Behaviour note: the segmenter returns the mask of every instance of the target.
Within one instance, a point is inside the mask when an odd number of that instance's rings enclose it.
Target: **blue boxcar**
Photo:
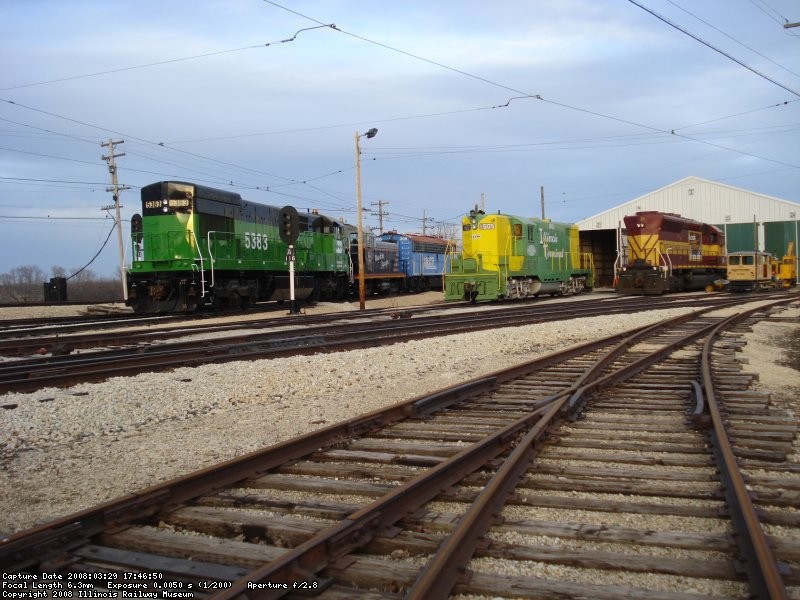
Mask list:
[[[378,238],[383,241],[397,244],[399,269],[406,274],[406,286],[410,291],[433,289],[442,289],[443,275],[447,267],[449,242],[442,238],[412,234],[399,234],[395,232],[381,234]]]

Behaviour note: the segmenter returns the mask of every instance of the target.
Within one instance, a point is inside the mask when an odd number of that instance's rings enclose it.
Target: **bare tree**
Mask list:
[[[63,278],[67,280],[67,300],[77,302],[99,302],[122,301],[122,295],[120,291],[121,285],[119,278],[102,279],[90,270],[86,270],[76,273],[77,269],[68,270],[60,266],[56,265],[51,267],[52,278]],[[41,302],[45,300],[45,287],[48,283],[46,275],[39,267],[32,265],[24,265],[12,269],[7,273],[0,274],[0,302],[11,303]]]
[[[89,269],[85,269],[75,274],[68,282],[69,288],[69,301],[101,302],[118,301],[122,301],[121,282],[119,278],[109,279],[99,278],[96,273]]]
[[[45,273],[38,267],[34,265],[25,265],[16,267],[7,273],[0,274],[0,299],[5,302],[34,302],[43,300],[43,284],[45,280]]]
[[[437,221],[435,224],[435,235],[444,239],[460,242],[461,231],[460,230],[460,224],[449,223],[442,221]]]

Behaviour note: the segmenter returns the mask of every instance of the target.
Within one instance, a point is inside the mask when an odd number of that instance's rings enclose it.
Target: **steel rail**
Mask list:
[[[113,376],[136,375],[146,369],[154,370],[197,366],[202,364],[281,357],[299,354],[312,354],[319,351],[339,351],[373,346],[382,341],[389,344],[439,335],[463,333],[510,325],[533,324],[554,318],[553,313],[541,314],[537,312],[523,314],[502,311],[495,313],[480,313],[480,319],[471,314],[464,316],[438,316],[406,321],[383,321],[376,323],[324,327],[318,330],[292,333],[272,332],[250,334],[231,343],[226,340],[204,340],[120,351],[107,351],[52,358],[48,360],[16,361],[0,366],[0,392],[28,392],[49,386],[64,386],[86,381],[97,381]],[[558,308],[558,318],[575,318],[626,311],[621,307],[601,310],[594,306],[578,307]],[[719,306],[705,308],[709,311]]]
[[[480,539],[489,529],[497,514],[539,450],[545,435],[557,427],[565,417],[572,418],[582,407],[579,402],[591,390],[613,385],[632,376],[659,361],[667,354],[693,341],[716,326],[712,323],[677,340],[606,376],[599,375],[629,348],[668,326],[681,325],[708,311],[707,309],[651,325],[625,339],[588,369],[558,401],[554,403],[540,421],[529,431],[487,484],[423,570],[407,594],[407,600],[445,599],[450,595],[475,551]]]
[[[780,304],[776,302],[731,316],[718,326],[709,336],[704,345],[701,360],[702,381],[706,399],[705,405],[712,421],[709,435],[731,517],[732,522],[737,534],[735,538],[743,558],[751,590],[751,597],[757,600],[788,600],[788,594],[776,560],[764,531],[739,467],[737,459],[727,433],[719,402],[716,395],[711,362],[712,345],[722,331],[748,318],[754,314]]]
[[[590,342],[476,379],[456,388],[449,388],[395,405],[306,435],[196,472],[95,507],[13,535],[0,541],[0,567],[21,570],[37,564],[41,557],[56,555],[65,549],[82,545],[90,538],[109,528],[120,527],[135,520],[147,518],[200,495],[207,494],[248,478],[256,477],[290,460],[296,460],[365,432],[377,429],[410,416],[420,417],[453,403],[491,388],[499,381],[505,381],[558,364],[571,357],[581,355],[625,339],[633,333],[629,331]],[[632,332],[640,332],[647,328],[638,328]]]
[[[65,336],[54,336],[0,340],[0,354],[15,355],[32,354],[40,348],[48,349],[59,347],[69,351],[110,346],[127,346],[118,350],[98,350],[81,354],[80,359],[73,356],[54,356],[20,360],[16,362],[31,366],[63,364],[95,357],[111,357],[118,358],[137,353],[168,349],[175,350],[189,348],[197,342],[171,342],[162,345],[141,347],[143,343],[212,333],[231,332],[230,336],[214,338],[215,343],[246,344],[278,337],[309,335],[309,329],[314,334],[348,332],[355,329],[354,321],[361,323],[377,322],[389,327],[393,324],[399,327],[407,326],[410,321],[371,321],[377,318],[388,317],[387,312],[372,312],[366,315],[361,313],[354,315],[338,313],[286,319],[262,319],[242,322],[205,325],[201,323],[180,327],[138,330],[124,330],[109,334],[94,333]],[[594,314],[600,310],[595,303],[582,306],[549,305],[533,309],[504,309],[500,311],[469,311],[458,314],[443,314],[428,316],[416,316],[412,323],[419,324],[457,322],[472,318],[514,318],[526,322],[570,317],[578,318],[584,313]],[[632,312],[630,306],[608,308],[604,313]],[[653,305],[642,305],[641,310],[651,310]],[[341,325],[335,321],[345,321]],[[245,333],[234,333],[241,330]]]
[[[491,388],[499,381],[504,381],[554,365],[569,359],[615,343],[629,335],[630,331],[589,342],[475,379],[458,386],[444,389],[408,400],[304,435],[183,476],[74,514],[19,532],[0,540],[0,568],[20,570],[38,562],[37,557],[58,552],[66,546],[80,543],[110,527],[120,527],[137,519],[149,517],[201,495],[210,493],[240,481],[258,476],[288,461],[298,459],[361,434],[410,417],[422,417],[434,411]]]
[[[0,319],[0,356],[21,356],[30,355],[41,349],[53,350],[54,356],[30,359],[30,364],[59,362],[70,358],[55,356],[58,352],[67,354],[75,350],[112,346],[131,346],[158,340],[173,339],[199,333],[248,330],[243,336],[234,334],[224,339],[231,343],[253,339],[254,331],[278,328],[283,331],[295,329],[322,328],[330,332],[341,326],[334,322],[414,316],[414,321],[431,321],[458,318],[446,313],[460,308],[462,317],[469,315],[479,317],[499,312],[508,316],[517,315],[525,319],[539,314],[542,318],[558,318],[596,309],[599,304],[610,305],[606,313],[633,312],[637,310],[651,310],[658,306],[671,308],[711,303],[725,303],[731,299],[712,296],[691,298],[662,300],[656,304],[651,301],[606,299],[585,303],[548,303],[532,305],[495,307],[466,309],[459,305],[430,305],[397,309],[372,309],[363,313],[332,313],[284,318],[273,317],[233,322],[208,324],[197,318],[179,326],[161,327],[155,330],[150,327],[122,329],[124,325],[115,325],[120,331],[109,333],[72,333],[62,330],[42,336],[34,329],[29,336],[23,331],[4,330],[5,322]],[[117,351],[109,350],[98,352],[106,355],[131,353],[131,349]],[[423,313],[445,312],[439,315],[427,316]],[[173,321],[157,321],[156,324]]]
[[[570,397],[561,399],[552,406],[538,423],[525,436],[485,487],[420,574],[406,596],[407,600],[446,599],[452,592],[474,552],[481,537],[487,532],[506,499],[537,453],[544,435],[558,425],[558,417],[565,416],[572,418],[583,409],[589,397],[601,388],[612,386],[629,378],[659,361],[676,350],[706,335],[709,340],[729,322],[710,324],[681,338],[614,372],[589,382],[588,374],[606,367],[627,348],[652,334],[660,324],[653,325],[624,340],[605,357],[601,358],[583,377],[583,382],[577,382]],[[675,324],[685,322],[697,315],[686,315],[674,320]],[[786,596],[775,596],[776,600],[781,600]],[[774,304],[786,303],[785,299]],[[760,307],[748,313],[764,309]]]
[[[489,526],[496,509],[504,503],[506,495],[515,485],[533,454],[533,448],[546,432],[557,426],[556,416],[564,412],[571,400],[597,378],[610,364],[630,347],[664,329],[689,321],[716,308],[705,308],[694,312],[648,326],[620,338],[620,342],[585,371],[570,387],[542,400],[539,408],[461,452],[443,463],[353,514],[344,521],[321,532],[276,560],[233,582],[232,587],[214,594],[213,600],[227,600],[246,594],[248,598],[270,599],[281,597],[287,592],[273,589],[253,590],[248,584],[261,582],[288,583],[301,579],[313,579],[317,573],[345,554],[371,541],[380,530],[392,526],[405,515],[431,500],[461,477],[474,471],[487,461],[513,448],[511,456],[493,477],[412,587],[407,597],[416,599],[447,598],[461,570],[473,553],[477,540]],[[662,357],[661,351],[637,361],[639,368],[625,371],[631,376]],[[439,473],[447,473],[447,479],[439,479]],[[715,323],[702,328],[706,331],[714,327]],[[698,334],[691,334],[689,341],[695,339]]]
[[[56,363],[38,365],[16,361],[0,368],[0,393],[13,392],[27,392],[49,386],[64,386],[86,381],[98,381],[113,376],[137,375],[145,370],[159,370],[223,362],[264,359],[315,353],[358,349],[443,335],[466,333],[521,323],[520,319],[504,315],[494,315],[478,320],[471,319],[456,321],[426,323],[408,322],[391,325],[387,322],[316,335],[306,333],[285,337],[274,334],[265,334],[249,341],[229,344],[205,340],[172,349],[166,346],[148,351],[135,351],[124,353],[102,353],[69,357]],[[526,325],[542,321],[536,316]]]
[[[48,524],[33,531],[33,537],[38,536],[38,553],[56,552],[81,544],[110,525],[121,526],[136,519],[155,515],[202,493],[209,493],[246,478],[259,475],[286,461],[295,459],[350,438],[361,432],[370,431],[408,415],[421,416],[484,390],[527,370],[533,371],[542,366],[565,360],[565,353],[559,353],[476,380],[456,390],[445,390],[402,403],[383,411],[376,411],[350,422],[325,428],[323,439],[312,434],[228,462],[229,471],[220,472],[213,468],[198,472],[199,479],[189,475],[125,498],[116,506],[105,505],[98,509],[76,515],[60,520],[60,524]],[[299,577],[311,581],[317,571],[346,552],[367,543],[386,524],[403,516],[408,509],[432,493],[427,487],[430,483],[419,480],[415,498],[400,498],[397,490],[386,497],[385,514],[368,513],[369,506],[352,514],[349,521],[333,528],[327,540],[304,546],[309,552],[292,560],[286,555],[281,564],[271,563],[262,569],[279,569],[292,581]],[[0,542],[0,566],[8,565],[5,559],[10,557],[29,565],[36,564],[36,558],[19,535]],[[552,405],[522,419],[526,422],[515,429],[504,429],[506,439],[487,442],[479,453],[503,452],[499,445],[509,444],[521,436],[525,427],[538,424],[540,415]],[[591,348],[618,342],[618,348],[636,343],[623,333],[571,349],[575,356]],[[476,468],[478,449],[462,450],[460,471]],[[267,597],[261,590],[239,591],[249,597]],[[239,581],[259,581],[253,577],[264,574],[259,570],[250,573]],[[570,392],[566,391],[552,397],[551,402],[564,401]],[[579,384],[589,385],[585,375],[569,389]],[[657,326],[639,329],[640,337]],[[718,308],[711,307],[691,314],[696,315]],[[215,596],[221,598],[234,592],[229,590]],[[601,362],[607,364],[612,359],[607,354]],[[448,475],[452,481],[458,471],[452,470]],[[438,482],[437,493],[441,491],[443,483]],[[14,549],[7,542],[19,542]],[[265,575],[268,581],[278,581],[273,577]],[[681,319],[688,320],[692,315],[685,315]],[[272,456],[277,451],[281,456]]]

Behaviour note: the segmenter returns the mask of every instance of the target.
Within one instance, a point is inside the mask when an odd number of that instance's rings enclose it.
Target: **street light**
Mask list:
[[[356,189],[357,211],[357,237],[359,298],[360,310],[365,310],[365,292],[364,269],[364,261],[362,231],[362,206],[361,195],[360,172],[360,160],[359,137],[366,137],[369,139],[375,136],[378,130],[376,128],[372,128],[364,134],[359,134],[357,130],[354,135],[355,147],[355,177]]]

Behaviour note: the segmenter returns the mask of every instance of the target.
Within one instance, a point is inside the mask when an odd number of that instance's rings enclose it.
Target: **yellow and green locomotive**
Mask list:
[[[191,311],[205,305],[216,307],[238,307],[262,300],[289,300],[288,246],[279,235],[280,208],[246,201],[239,194],[190,183],[169,181],[151,184],[141,189],[142,214],[133,216],[131,223],[132,260],[127,274],[128,304],[141,313],[181,311]],[[297,215],[299,233],[294,244],[295,268],[295,299],[305,299],[313,294],[322,297],[344,297],[353,277],[349,242],[352,226],[346,226],[321,215],[311,213]]]
[[[578,226],[533,218],[519,217],[500,213],[488,214],[476,209],[462,218],[462,247],[460,255],[452,257],[450,271],[445,274],[445,300],[465,300],[473,302],[536,297],[542,294],[558,295],[579,293],[594,288],[592,255],[579,250]]]

